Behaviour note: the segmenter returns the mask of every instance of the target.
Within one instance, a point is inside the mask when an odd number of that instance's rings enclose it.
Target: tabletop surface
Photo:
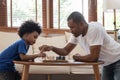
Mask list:
[[[49,65],[53,66],[51,65],[56,66],[70,66],[79,65],[77,66],[82,65],[100,65],[105,63],[103,61],[93,62],[75,62],[77,61],[69,62],[70,61],[66,62],[56,62],[58,61],[54,62],[53,61],[45,62],[39,62],[25,61],[12,61],[16,64],[20,64],[29,65]]]

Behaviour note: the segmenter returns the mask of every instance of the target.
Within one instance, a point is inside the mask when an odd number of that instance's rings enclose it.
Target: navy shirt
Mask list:
[[[11,72],[15,71],[15,69],[14,65],[13,60],[21,60],[19,55],[21,54],[19,53],[26,54],[29,48],[29,45],[26,45],[25,41],[22,39],[21,39],[17,41],[4,50],[0,53],[0,72]]]

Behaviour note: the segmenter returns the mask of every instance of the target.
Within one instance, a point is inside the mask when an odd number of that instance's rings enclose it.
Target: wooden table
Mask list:
[[[100,75],[99,69],[99,65],[103,64],[104,62],[101,61],[97,62],[43,62],[37,63],[39,62],[35,63],[37,62],[32,62],[18,61],[14,61],[15,64],[22,64],[23,65],[22,78],[21,80],[28,80],[29,73],[29,69],[30,65],[43,66],[93,66],[93,68],[95,76],[95,80],[101,80]],[[48,80],[50,80],[49,76],[51,75],[48,75]]]

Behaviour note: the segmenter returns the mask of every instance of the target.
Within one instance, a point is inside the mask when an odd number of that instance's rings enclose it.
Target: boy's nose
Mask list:
[[[36,43],[36,39],[35,38],[34,43]]]

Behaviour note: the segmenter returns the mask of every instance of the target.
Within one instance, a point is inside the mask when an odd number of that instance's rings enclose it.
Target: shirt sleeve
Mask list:
[[[77,44],[78,42],[74,36],[72,34],[68,42],[73,44]]]
[[[18,53],[26,54],[28,49],[27,49],[26,45],[24,41],[21,41],[18,45]]]
[[[90,32],[87,39],[89,46],[96,45],[102,45],[103,44],[104,36],[104,28],[101,26],[97,27],[96,27],[92,30]]]

